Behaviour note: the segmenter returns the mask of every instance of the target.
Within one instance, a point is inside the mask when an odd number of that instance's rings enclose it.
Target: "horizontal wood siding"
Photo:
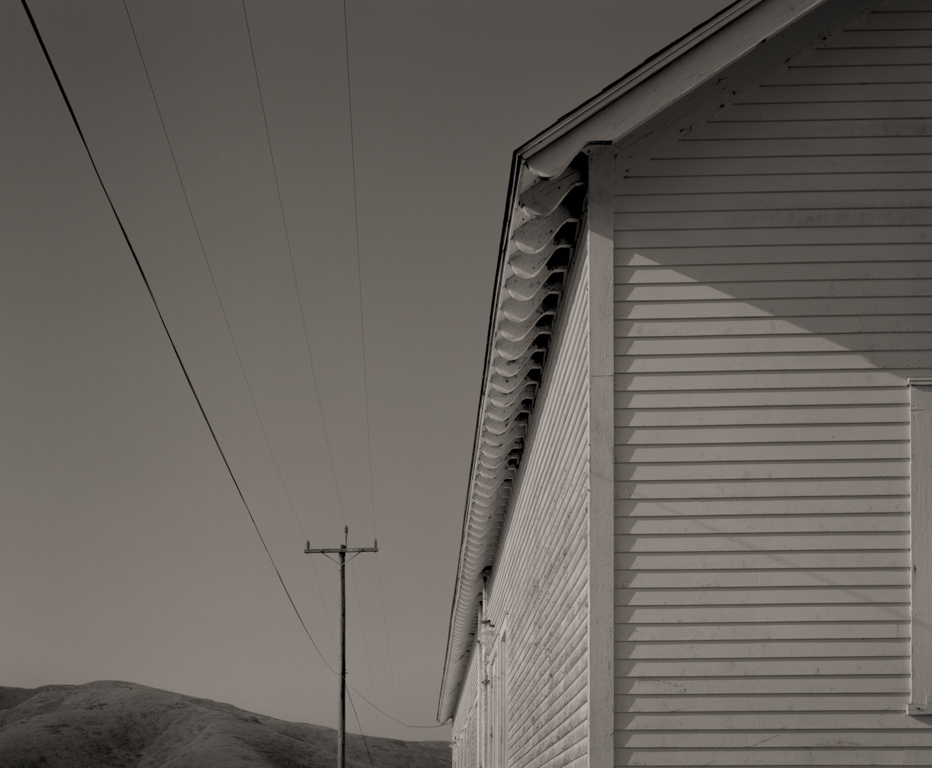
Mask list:
[[[453,750],[453,768],[474,768],[477,764],[477,702],[478,674],[477,653],[473,652],[470,657],[464,678],[458,705],[455,713],[452,732]]]
[[[587,531],[588,499],[588,257],[581,251],[572,269],[559,309],[560,315],[547,362],[547,369],[538,399],[490,587],[487,615],[497,630],[507,615],[507,680],[506,685],[507,765],[512,767],[587,766],[588,682],[588,554]]]
[[[775,77],[615,184],[616,696],[616,766],[932,765],[932,719],[906,717],[910,680],[909,376],[930,375],[932,361],[932,1],[903,0],[884,6]]]

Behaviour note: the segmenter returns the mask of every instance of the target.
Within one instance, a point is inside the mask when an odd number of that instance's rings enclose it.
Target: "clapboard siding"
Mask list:
[[[754,697],[735,695],[697,695],[690,697],[650,696],[616,696],[615,705],[617,711],[633,713],[696,712],[704,713],[717,712],[799,712],[842,711],[877,712],[892,711],[901,716],[902,696],[896,692],[863,696],[849,694],[801,695],[788,694]]]
[[[906,378],[932,372],[932,0],[902,0],[864,18],[714,117],[615,184],[615,550],[616,764],[653,766],[856,765],[932,764],[932,725],[905,715],[910,671],[909,406]]]
[[[567,281],[541,387],[493,574],[485,614],[492,623],[492,633],[505,626],[506,676],[507,761],[509,766],[569,766],[586,764],[588,744],[588,528],[588,292],[588,256],[584,253],[578,254]],[[465,697],[457,709],[457,720],[467,708]],[[464,697],[479,695],[475,686]]]
[[[472,653],[469,660],[459,697],[459,701],[452,731],[453,753],[453,764],[457,766],[477,766],[477,725],[476,721],[477,709],[478,666],[477,661],[477,654]]]
[[[807,317],[797,321],[793,318],[744,319],[737,324],[728,320],[707,320],[687,322],[675,320],[660,320],[651,322],[615,321],[614,326],[617,337],[623,341],[645,337],[650,339],[693,337],[752,336],[757,337],[773,335],[780,336],[807,334],[907,333],[932,329],[932,319],[927,315],[893,315],[889,316],[831,317]]]
[[[859,311],[860,323],[873,322],[872,318],[879,316],[890,319],[898,314],[913,314],[922,312],[928,308],[929,301],[928,297],[917,298],[907,297],[894,298],[860,297],[856,299],[834,296],[829,299],[799,299],[787,298],[781,301],[757,299],[753,306],[743,301],[724,296],[714,301],[693,302],[680,299],[674,303],[655,304],[620,301],[615,303],[615,314],[618,319],[644,320],[703,319],[707,318],[718,319],[738,317],[769,317],[771,312],[779,310],[783,318],[812,317],[818,312],[828,316],[848,316]]]
[[[628,518],[618,523],[617,530],[638,536],[665,535],[680,533],[707,535],[712,531],[733,535],[753,533],[837,533],[843,531],[909,531],[909,517],[905,514],[861,514],[852,515],[822,515],[778,514],[772,515],[746,514],[723,517],[666,517]]]

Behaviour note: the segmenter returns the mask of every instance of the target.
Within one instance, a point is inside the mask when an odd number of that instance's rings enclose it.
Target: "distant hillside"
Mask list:
[[[283,721],[239,709],[233,706],[125,682],[100,681],[78,686],[46,686],[34,689],[0,687],[0,765],[4,768],[246,768],[334,768],[337,732],[330,728]],[[451,746],[446,742],[406,742],[385,738],[367,737],[374,768],[446,768],[451,765]],[[370,764],[360,735],[347,734],[347,767],[365,768]]]

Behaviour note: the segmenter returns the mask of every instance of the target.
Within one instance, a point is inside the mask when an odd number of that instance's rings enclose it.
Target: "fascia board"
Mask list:
[[[508,199],[513,202],[506,207],[503,224],[491,306],[483,373],[472,455],[473,459],[470,468],[467,487],[470,491],[464,515],[451,614],[437,716],[438,722],[446,722],[452,715],[453,698],[448,683],[453,680],[459,685],[461,681],[452,669],[452,662],[459,663],[461,659],[451,660],[451,652],[454,644],[455,622],[458,606],[463,601],[462,589],[463,553],[467,542],[470,517],[471,491],[478,468],[479,448],[482,430],[485,421],[483,409],[489,384],[497,315],[500,307],[505,257],[512,228],[512,221],[522,173],[520,155],[516,151],[513,155],[508,188]]]
[[[585,145],[594,142],[614,141],[634,131],[653,116],[686,95],[747,54],[764,40],[778,33],[829,0],[740,0],[615,83],[517,150],[532,171],[540,176],[549,177],[562,170]]]

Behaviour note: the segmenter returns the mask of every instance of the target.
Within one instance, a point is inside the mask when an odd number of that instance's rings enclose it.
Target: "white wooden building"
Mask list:
[[[440,720],[453,719],[455,767],[932,765],[932,0],[740,0],[517,150],[513,164],[439,710]]]

